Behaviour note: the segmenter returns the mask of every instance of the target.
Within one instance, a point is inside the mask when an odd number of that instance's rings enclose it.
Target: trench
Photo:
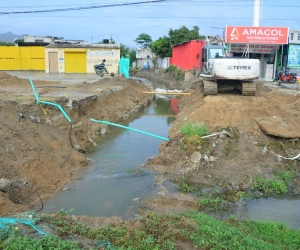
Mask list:
[[[97,137],[93,138],[97,145],[95,148],[92,144],[88,146],[86,156],[90,159],[90,163],[88,167],[80,171],[74,176],[77,180],[66,185],[64,189],[49,200],[45,202],[44,211],[50,213],[55,213],[62,209],[66,211],[74,211],[71,213],[77,215],[98,216],[121,216],[125,219],[132,219],[136,217],[138,207],[143,200],[150,198],[155,197],[158,191],[155,180],[156,173],[151,172],[143,167],[143,163],[149,158],[157,154],[159,146],[163,140],[118,127],[109,126],[108,133]],[[172,123],[175,119],[175,113],[171,108],[171,103],[170,99],[164,98],[156,98],[152,103],[143,110],[130,116],[119,124],[151,133],[163,137],[168,137],[168,131]]]
[[[55,213],[62,209],[70,211],[75,215],[100,216],[108,217],[115,216],[120,216],[126,219],[134,219],[139,217],[138,209],[142,201],[150,198],[157,197],[160,190],[155,181],[156,173],[150,171],[143,167],[144,162],[158,153],[158,149],[162,141],[156,138],[121,128],[110,126],[107,134],[94,138],[97,146],[88,146],[86,156],[91,160],[88,167],[78,172],[74,178],[76,180],[66,185],[64,189],[49,200],[44,203],[44,212]],[[280,197],[244,201],[236,203],[233,208],[227,211],[220,211],[208,214],[219,219],[227,219],[233,215],[238,219],[259,220],[270,220],[284,223],[289,228],[300,229],[300,196],[285,195]],[[168,138],[168,131],[175,119],[175,115],[178,111],[174,99],[156,98],[154,102],[140,112],[131,115],[120,124]],[[167,180],[164,184],[169,193],[168,197],[177,192],[176,185]],[[157,88],[164,88],[164,86],[144,80],[145,84]]]

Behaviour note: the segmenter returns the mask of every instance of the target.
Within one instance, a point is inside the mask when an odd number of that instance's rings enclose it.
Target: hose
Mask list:
[[[71,122],[70,124],[70,128],[69,135],[69,139],[71,147],[74,148],[71,138],[72,124]]]

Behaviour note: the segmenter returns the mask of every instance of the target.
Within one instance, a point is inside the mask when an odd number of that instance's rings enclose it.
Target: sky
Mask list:
[[[131,48],[138,47],[134,41],[141,33],[149,34],[155,40],[168,34],[170,29],[178,29],[184,25],[190,29],[197,25],[200,29],[200,35],[222,35],[226,25],[233,26],[253,26],[253,20],[254,0],[103,0],[99,1],[93,0],[54,0],[48,1],[32,0],[28,1],[18,0],[2,1],[0,8],[0,33],[12,32],[18,35],[45,36],[63,37],[71,40],[84,40],[89,43],[97,43],[103,39],[108,39],[112,36],[116,43],[120,43]],[[288,27],[292,30],[300,30],[300,0],[260,0],[263,2],[260,26]],[[80,9],[81,10],[55,11],[70,8]],[[35,13],[41,10],[47,10],[47,12]],[[13,13],[16,12],[27,12],[31,13]]]

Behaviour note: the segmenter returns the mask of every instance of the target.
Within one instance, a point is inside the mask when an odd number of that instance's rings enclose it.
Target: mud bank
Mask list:
[[[300,144],[297,135],[299,129],[295,126],[289,126],[285,124],[300,124],[300,95],[296,92],[292,94],[286,94],[276,89],[267,87],[262,83],[258,83],[256,97],[244,97],[235,92],[218,94],[218,96],[204,96],[200,84],[197,91],[190,89],[192,96],[180,98],[180,111],[169,133],[170,141],[161,143],[159,155],[147,162],[146,167],[164,174],[165,178],[179,183],[183,181],[198,188],[209,190],[215,189],[222,193],[235,193],[235,197],[231,197],[232,200],[238,200],[238,193],[251,190],[253,181],[257,176],[267,179],[276,179],[275,172],[294,171],[294,178],[289,184],[288,192],[294,194],[300,194],[300,160],[284,160],[274,154],[286,157],[294,157],[300,153]],[[183,136],[180,132],[180,127],[185,123],[203,123],[208,129],[211,134],[225,130],[231,135],[229,136],[223,134],[207,139],[204,146],[190,149],[184,148],[184,141]],[[287,122],[277,126],[278,131],[287,131],[292,134],[288,138],[276,137],[265,133],[257,122],[257,118],[279,119]],[[155,199],[146,204],[164,203],[163,199]]]
[[[1,137],[0,146],[0,216],[8,215],[34,208],[41,209],[43,200],[47,199],[62,188],[64,184],[71,181],[76,170],[87,165],[88,161],[84,155],[78,151],[84,152],[84,146],[87,142],[92,143],[94,135],[104,133],[109,129],[104,125],[89,122],[89,118],[100,119],[115,122],[132,113],[141,109],[150,102],[153,97],[144,95],[143,91],[148,89],[145,85],[137,81],[127,80],[123,77],[104,79],[92,84],[86,83],[75,85],[63,85],[58,82],[34,81],[36,88],[41,100],[53,101],[61,105],[72,119],[73,126],[70,134],[71,125],[54,106],[37,106],[28,80],[21,79],[0,72],[0,94],[1,98],[0,105],[1,114],[0,119],[0,133]],[[73,143],[74,148],[70,147]]]

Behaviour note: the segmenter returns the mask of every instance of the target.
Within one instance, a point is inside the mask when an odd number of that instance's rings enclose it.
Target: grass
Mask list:
[[[286,184],[281,180],[276,180],[264,179],[260,177],[255,177],[253,180],[252,187],[252,191],[257,191],[262,193],[264,195],[262,196],[278,195],[287,192],[288,189]]]
[[[272,222],[250,221],[245,220],[239,221],[232,217],[228,220],[218,220],[198,211],[193,210],[179,214],[158,215],[149,211],[144,211],[144,218],[137,223],[128,221],[120,226],[109,226],[92,228],[87,225],[81,224],[72,220],[64,213],[59,213],[53,216],[45,214],[41,217],[43,223],[47,223],[54,230],[57,235],[34,238],[32,233],[30,237],[13,234],[5,239],[0,239],[0,249],[106,249],[114,250],[118,249],[145,250],[162,250],[183,249],[178,246],[178,242],[184,243],[187,249],[191,248],[204,249],[278,249],[300,249],[300,230],[296,231],[295,230],[286,228],[283,224]],[[72,237],[73,241],[62,239],[70,239]]]
[[[19,236],[15,237],[15,236],[11,237],[1,244],[0,242],[0,248],[4,250],[31,249],[39,249],[46,250],[55,249],[59,250],[68,249],[81,249],[77,244],[77,243],[72,241],[62,240],[58,237],[49,235],[40,239],[38,238],[32,238],[25,236]]]
[[[288,191],[288,184],[292,181],[294,177],[294,173],[291,171],[276,171],[274,172],[275,176],[275,179],[265,179],[261,177],[254,177],[251,189],[253,191],[256,193],[259,192],[261,195],[258,196],[262,196],[279,195],[285,193]]]
[[[223,210],[227,208],[228,208],[229,204],[227,201],[220,197],[213,198],[209,197],[203,197],[199,200],[198,205],[199,210],[210,209],[211,211],[211,209],[215,211]]]
[[[206,127],[203,123],[194,123],[190,122],[188,123],[184,122],[182,126],[180,128],[180,132],[183,136],[183,138],[182,143],[183,141],[182,147],[189,152],[193,152],[197,150],[200,147],[205,147],[209,144],[206,140],[201,138],[203,136],[208,134],[208,131]]]
[[[177,188],[177,189],[182,192],[189,193],[199,190],[198,189],[196,186],[188,184],[186,181],[181,181]]]

